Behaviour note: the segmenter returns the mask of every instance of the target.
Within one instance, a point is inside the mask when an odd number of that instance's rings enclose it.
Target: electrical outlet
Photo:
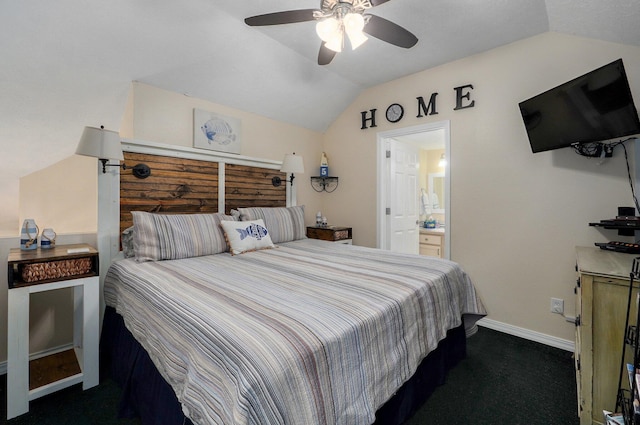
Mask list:
[[[562,299],[555,298],[551,298],[551,312],[554,313],[563,314],[564,312],[564,300]]]

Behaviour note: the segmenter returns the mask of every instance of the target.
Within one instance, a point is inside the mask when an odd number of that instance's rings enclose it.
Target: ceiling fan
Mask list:
[[[328,65],[345,44],[345,32],[353,50],[368,39],[366,34],[400,47],[407,48],[413,47],[418,41],[417,37],[404,28],[388,20],[364,12],[391,0],[321,0],[320,9],[307,9],[293,10],[264,14],[246,18],[245,23],[250,26],[267,26],[312,21],[316,21],[316,31],[322,42],[318,56],[318,65]]]

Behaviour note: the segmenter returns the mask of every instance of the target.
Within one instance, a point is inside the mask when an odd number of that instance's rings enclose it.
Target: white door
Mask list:
[[[377,212],[377,246],[382,249],[390,250],[395,248],[391,246],[391,204],[396,202],[391,200],[397,185],[391,183],[391,158],[386,158],[386,152],[390,150],[390,139],[407,143],[411,143],[423,150],[429,150],[437,146],[440,150],[443,146],[445,150],[445,156],[451,164],[450,133],[450,121],[437,122],[402,128],[377,133],[377,202],[376,206]],[[446,230],[444,234],[444,247],[443,258],[449,259],[451,243],[450,238],[451,231],[450,202],[450,182],[451,178],[449,164],[445,167],[444,194],[444,217],[446,225]],[[414,201],[419,205],[419,197],[415,196]],[[420,180],[417,180],[418,188],[420,188]]]
[[[419,162],[419,147],[389,138],[388,153],[390,180],[388,197],[389,203],[389,233],[390,250],[396,252],[419,254],[419,230],[418,226],[419,214],[419,184],[418,180]]]

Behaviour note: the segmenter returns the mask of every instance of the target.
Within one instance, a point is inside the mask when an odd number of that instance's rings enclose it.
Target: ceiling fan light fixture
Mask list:
[[[325,44],[326,47],[331,50],[338,53],[342,51],[343,38],[343,34],[341,30],[339,30],[335,32],[332,36]]]
[[[319,20],[316,25],[316,32],[320,39],[328,43],[335,35],[339,30],[339,23],[337,19],[333,17],[330,17],[325,19]]]
[[[367,13],[369,9],[384,4],[391,0],[321,0],[320,9],[297,9],[252,16],[245,19],[245,23],[250,26],[265,26],[315,21],[317,35],[322,41],[318,54],[318,65],[327,65],[332,61],[336,53],[342,52],[346,37],[352,49],[356,49],[372,36],[395,46],[408,49],[414,46],[418,41],[417,37],[406,29],[384,18]]]
[[[347,32],[351,31],[355,31],[362,32],[364,25],[364,17],[360,13],[353,12],[346,14],[343,20],[344,26]]]
[[[368,40],[368,37],[364,35],[365,34],[361,31],[353,31],[346,30],[347,34],[353,50],[354,50]]]
[[[354,50],[368,40],[368,39],[363,32],[364,24],[365,26],[364,17],[359,13],[349,13],[345,16],[343,21],[345,30],[348,36],[353,50]]]

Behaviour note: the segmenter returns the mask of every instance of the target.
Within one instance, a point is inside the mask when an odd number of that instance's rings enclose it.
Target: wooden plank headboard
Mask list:
[[[133,225],[131,211],[142,211],[162,213],[208,213],[219,212],[219,193],[224,193],[224,210],[228,215],[232,208],[245,207],[267,207],[286,206],[286,185],[274,187],[271,182],[272,176],[279,176],[284,182],[286,174],[273,169],[233,164],[223,164],[211,161],[129,152],[124,152],[125,164],[127,168],[143,163],[150,167],[151,175],[145,179],[136,178],[129,169],[121,170],[120,177],[120,232]],[[220,188],[220,175],[224,181],[224,187]],[[225,172],[220,173],[221,166]]]
[[[285,173],[264,168],[232,164],[226,164],[225,171],[225,213],[230,214],[231,209],[242,207],[273,207],[286,206]],[[274,187],[272,183],[272,177],[277,176],[282,179],[282,185],[278,187]]]

